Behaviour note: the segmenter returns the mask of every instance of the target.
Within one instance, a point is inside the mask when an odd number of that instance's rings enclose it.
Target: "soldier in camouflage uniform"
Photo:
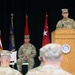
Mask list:
[[[75,30],[75,21],[67,16],[69,15],[68,9],[62,9],[62,13],[63,19],[62,19],[59,21],[58,22],[56,26],[56,29],[61,28],[74,28]]]
[[[43,61],[43,65],[42,65],[38,67],[28,71],[26,75],[73,75],[69,73],[61,68],[60,66],[62,58],[62,53],[61,48],[62,48],[60,44],[52,43],[50,44],[48,44],[44,46],[40,49],[40,57],[41,57]]]
[[[20,72],[22,71],[22,63],[26,63],[24,62],[29,63],[28,70],[33,68],[34,64],[34,58],[36,55],[36,50],[35,46],[30,43],[30,37],[31,36],[27,35],[25,37],[25,44],[24,44],[19,48],[18,52],[18,56],[19,58],[17,62],[17,67]]]
[[[1,53],[1,62],[0,71],[0,75],[22,75],[20,72],[10,67],[9,68],[10,60],[10,52],[6,50],[2,50]]]

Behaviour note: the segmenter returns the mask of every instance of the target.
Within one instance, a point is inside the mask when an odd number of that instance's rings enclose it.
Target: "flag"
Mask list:
[[[1,29],[0,31],[0,50],[2,50],[2,46],[1,37]]]
[[[15,51],[15,43],[14,38],[14,34],[13,21],[13,14],[11,14],[11,18],[10,29],[9,42],[9,51]]]
[[[29,35],[29,31],[28,22],[28,16],[26,14],[26,22],[25,27],[24,36],[27,35]]]
[[[48,27],[48,15],[46,14],[45,22],[44,27],[43,35],[42,46],[46,45],[46,44],[50,43],[50,39]]]
[[[24,32],[24,37],[29,35],[29,31],[28,22],[28,16],[26,14],[26,20]],[[24,41],[24,43],[25,43],[25,42]]]

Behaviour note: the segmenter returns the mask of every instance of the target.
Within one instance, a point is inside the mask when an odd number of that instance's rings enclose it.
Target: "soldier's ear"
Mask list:
[[[38,59],[41,61],[43,61],[42,57],[39,56]]]
[[[63,13],[60,14],[63,16]]]
[[[40,60],[40,56],[38,56],[39,61]]]

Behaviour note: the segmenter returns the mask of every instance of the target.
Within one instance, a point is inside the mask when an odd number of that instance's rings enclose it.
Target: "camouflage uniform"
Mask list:
[[[0,75],[22,75],[20,72],[10,67],[8,67],[0,66]]]
[[[10,54],[12,53],[9,51],[8,50],[2,50],[0,55],[1,55],[1,62],[2,63],[0,67],[0,75],[23,75],[18,71],[8,66],[9,62],[10,62]],[[2,61],[3,60],[7,59],[6,61]],[[7,61],[7,60],[9,60]],[[4,62],[5,62],[5,63]],[[4,64],[3,64],[4,63]]]
[[[75,21],[67,16],[69,15],[68,9],[64,8],[66,9],[61,9],[62,12],[63,20],[62,18],[60,21],[59,20],[56,26],[56,30],[58,28],[75,28]],[[65,16],[63,16],[64,14],[68,14],[66,16],[66,21],[65,18],[64,20]]]
[[[44,57],[44,61],[43,62],[44,64],[39,66],[39,67],[33,69],[28,71],[26,75],[73,75],[64,70],[57,64],[55,63],[60,63],[61,62],[57,60],[61,60],[59,59],[61,56],[62,52],[61,48],[63,47],[59,44],[53,43],[49,43],[51,44],[48,44],[44,46],[40,49],[40,57],[43,59]],[[56,62],[55,61],[56,59]],[[51,65],[51,63],[52,63],[52,64]],[[54,63],[56,64],[53,64]],[[42,58],[42,57],[43,57],[43,58]]]
[[[36,47],[35,49],[34,45],[30,44],[28,46],[25,44],[24,44],[19,48],[18,52],[18,56],[19,58],[17,62],[17,67],[20,72],[22,71],[22,65],[20,64],[27,62],[28,63],[29,63],[28,69],[32,69],[34,65],[34,58],[36,55]],[[23,55],[24,56],[27,55],[29,56],[29,59],[26,61],[23,59]]]
[[[57,68],[53,66],[49,65],[43,65],[45,66],[40,66],[29,71],[28,72],[26,75],[73,75],[65,71],[61,68],[59,67]]]
[[[70,19],[66,20],[63,19],[59,21],[58,22],[56,26],[56,29],[61,28],[74,28],[75,30],[75,21],[73,19],[69,18]]]

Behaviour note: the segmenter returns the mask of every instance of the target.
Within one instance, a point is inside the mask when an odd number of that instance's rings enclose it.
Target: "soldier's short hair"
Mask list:
[[[3,50],[0,52],[1,58],[2,56],[6,56],[10,57],[11,52],[7,50]]]
[[[48,44],[44,46],[41,48],[40,49],[40,57],[43,57],[44,56],[48,59],[53,59],[53,60],[57,59],[61,56],[62,52],[61,48],[63,47],[59,44],[55,43],[51,43],[49,44]]]

